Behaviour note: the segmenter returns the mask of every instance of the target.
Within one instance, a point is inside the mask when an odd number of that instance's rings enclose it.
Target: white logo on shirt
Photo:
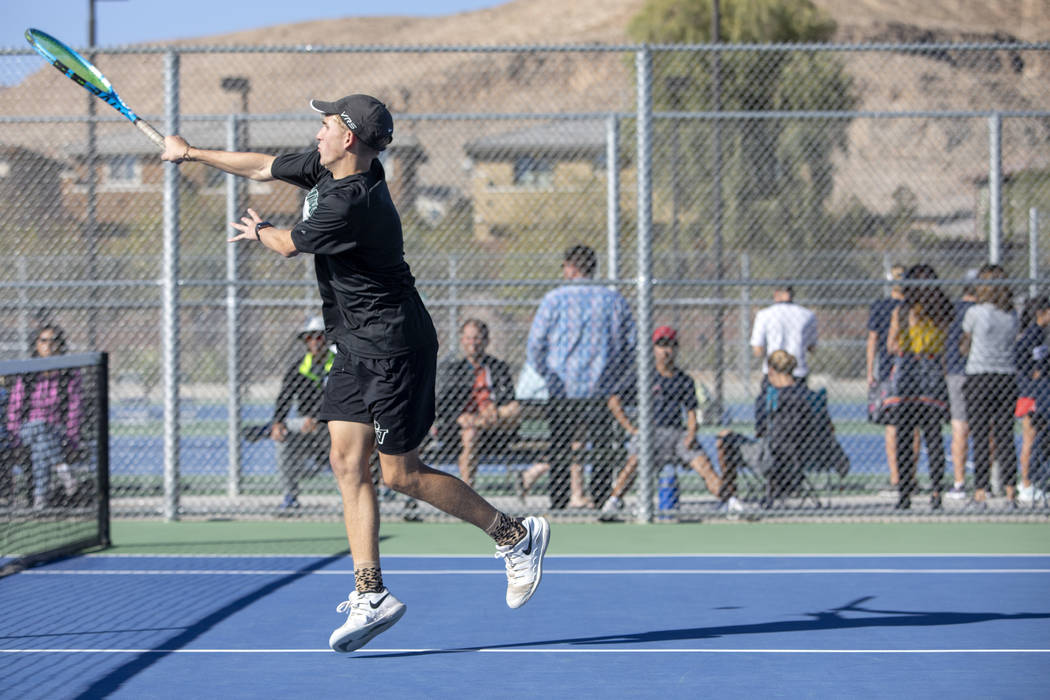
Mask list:
[[[303,206],[303,219],[304,221],[308,220],[317,207],[319,197],[318,192],[316,187],[313,187],[306,195]]]

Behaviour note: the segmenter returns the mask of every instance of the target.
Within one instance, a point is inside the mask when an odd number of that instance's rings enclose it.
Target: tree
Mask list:
[[[855,106],[851,80],[836,56],[778,46],[763,50],[679,51],[662,47],[653,52],[652,89],[654,112],[735,112],[736,117],[719,119],[667,119],[654,119],[654,192],[675,217],[699,241],[711,241],[715,176],[721,181],[724,205],[723,233],[728,247],[810,249],[828,244],[832,229],[824,208],[833,187],[833,152],[846,147],[847,118],[814,118],[811,112],[849,110]],[[730,43],[788,43],[829,41],[836,24],[808,0],[721,0],[719,38]],[[642,42],[663,44],[711,42],[712,0],[651,0],[628,26],[631,37]],[[767,116],[773,111],[800,112],[799,118]],[[755,117],[740,116],[740,112],[755,112]],[[721,158],[716,166],[716,139]]]

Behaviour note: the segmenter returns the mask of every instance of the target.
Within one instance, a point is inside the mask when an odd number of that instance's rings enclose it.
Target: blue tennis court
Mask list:
[[[1050,556],[549,556],[537,596],[519,611],[505,608],[503,566],[488,557],[385,556],[384,576],[392,591],[409,606],[404,620],[357,653],[341,657],[326,649],[327,634],[344,619],[334,609],[353,584],[352,565],[346,556],[89,556],[76,557],[0,579],[0,673],[7,698],[83,698],[456,697],[751,697],[758,693],[779,697],[1032,697],[1044,694],[1050,682]]]

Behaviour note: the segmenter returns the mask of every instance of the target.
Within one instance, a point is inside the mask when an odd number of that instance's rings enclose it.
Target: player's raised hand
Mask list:
[[[253,208],[247,208],[247,215],[242,217],[240,222],[230,222],[231,227],[238,231],[238,235],[228,238],[228,242],[244,240],[257,240],[256,225],[263,223],[263,219],[259,215]]]

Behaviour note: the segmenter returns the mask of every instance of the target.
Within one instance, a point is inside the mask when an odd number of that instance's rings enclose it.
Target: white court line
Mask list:
[[[781,575],[874,574],[1044,574],[1050,573],[1050,568],[990,569],[904,569],[882,568],[853,568],[849,569],[611,569],[601,570],[579,569],[545,570],[544,575]],[[285,570],[229,570],[195,569],[164,570],[154,569],[102,570],[67,569],[32,569],[23,571],[19,575],[210,575],[263,576],[312,575],[352,576],[354,571],[303,571],[291,569]],[[384,569],[384,575],[492,575],[505,576],[503,569],[442,569],[432,570]]]
[[[1050,649],[996,648],[974,649],[776,649],[714,648],[706,649],[684,648],[635,649],[579,648],[540,648],[518,649],[496,648],[461,649],[421,648],[374,648],[362,650],[356,654],[434,653],[581,654],[632,654],[636,653],[679,654],[1041,654],[1050,653]],[[271,654],[333,654],[329,649],[119,649],[84,648],[80,649],[0,649],[0,653],[9,654]]]
[[[805,558],[825,558],[829,559],[846,558],[868,559],[889,558],[1049,558],[1050,553],[876,553],[863,554],[851,553],[788,553],[784,554],[738,553],[636,553],[614,554],[548,554],[545,559],[623,559],[642,558],[646,559],[719,558],[774,558],[778,559]],[[334,555],[293,553],[281,554],[208,553],[197,554],[183,553],[156,554],[144,553],[107,553],[103,551],[80,555],[89,558],[231,558],[300,558],[314,560]],[[492,554],[387,554],[384,558],[427,559],[492,559]]]

